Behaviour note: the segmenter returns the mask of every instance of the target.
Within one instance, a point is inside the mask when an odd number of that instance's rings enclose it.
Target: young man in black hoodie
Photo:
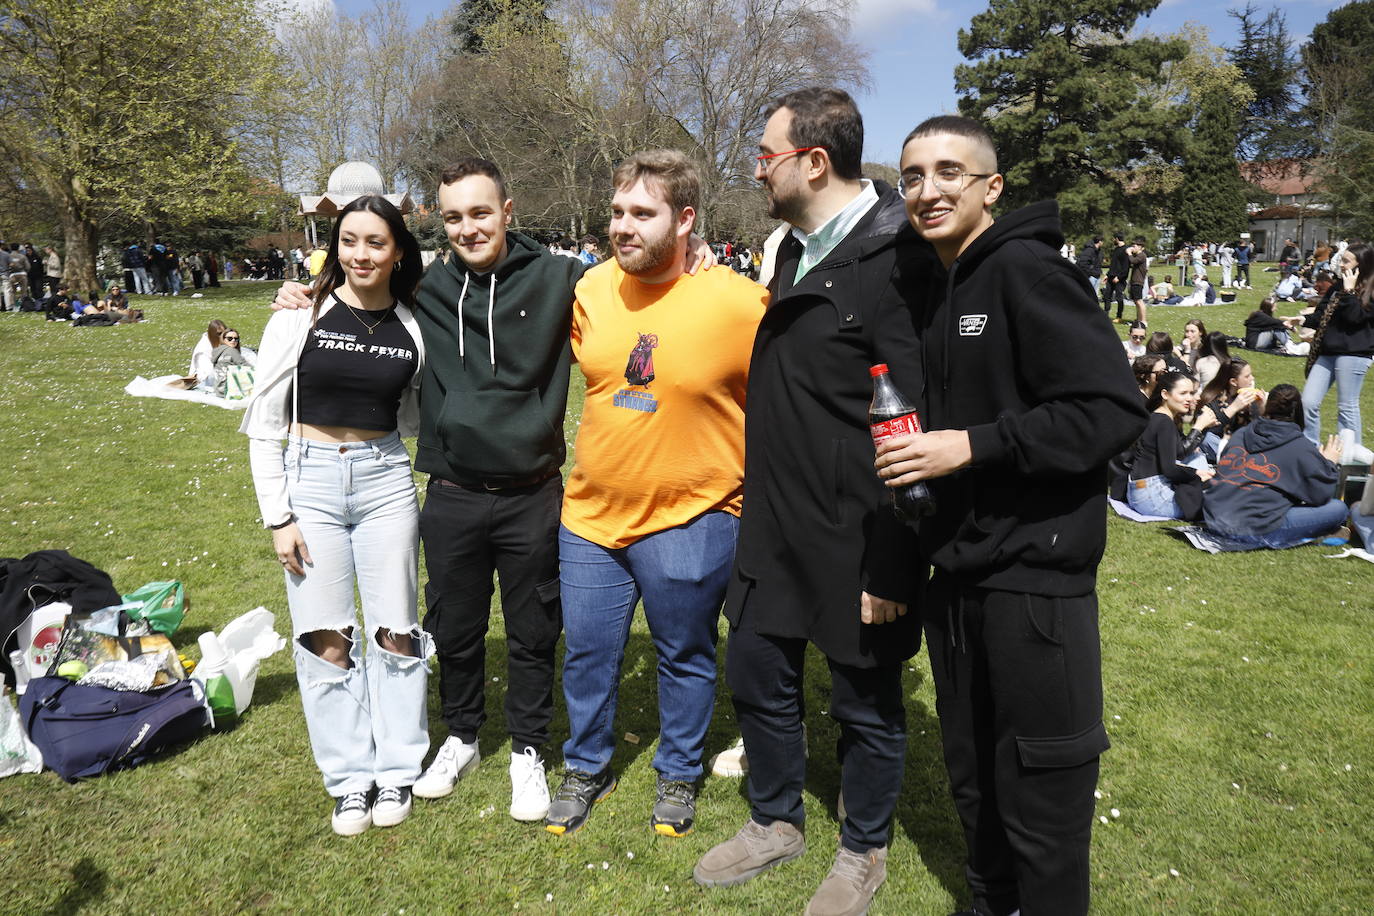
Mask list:
[[[990,136],[977,120],[937,116],[916,127],[903,146],[900,183],[910,224],[934,247],[940,263],[918,308],[924,378],[922,397],[927,432],[880,446],[877,467],[891,486],[929,479],[938,509],[918,527],[923,552],[935,568],[926,603],[925,626],[953,796],[965,830],[973,912],[985,916],[1073,916],[1089,909],[1088,855],[1099,754],[1109,746],[1103,723],[1095,573],[1105,545],[1107,462],[1141,433],[1147,417],[1111,326],[1100,317],[1084,275],[1057,254],[1063,242],[1056,203],[1043,201],[993,221],[991,210],[1004,185]]]

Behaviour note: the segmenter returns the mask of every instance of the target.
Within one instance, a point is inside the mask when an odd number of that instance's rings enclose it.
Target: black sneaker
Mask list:
[[[681,837],[691,832],[694,822],[696,794],[695,783],[669,780],[660,774],[657,778],[657,798],[653,808],[651,823],[656,833],[671,837]]]
[[[331,819],[331,824],[335,833],[341,836],[353,836],[365,832],[372,824],[372,807],[370,799],[371,794],[370,790],[350,793],[337,798]]]
[[[388,827],[400,824],[410,815],[412,808],[412,792],[410,787],[389,787],[378,788],[372,810],[372,823],[379,827]]]
[[[567,772],[549,807],[545,823],[546,830],[557,835],[564,835],[574,832],[584,824],[594,803],[599,802],[613,792],[617,784],[609,768],[598,774],[590,775],[572,771]]]

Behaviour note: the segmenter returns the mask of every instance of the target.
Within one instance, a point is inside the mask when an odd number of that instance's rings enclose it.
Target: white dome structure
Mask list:
[[[337,216],[340,210],[358,197],[369,194],[381,195],[397,206],[403,214],[410,212],[414,205],[409,194],[385,194],[381,173],[368,162],[354,160],[346,162],[334,169],[329,178],[325,195],[301,195],[301,214],[308,215]]]
[[[329,177],[326,191],[330,194],[360,196],[366,194],[384,194],[382,177],[379,171],[369,163],[362,161],[348,161],[335,168]]]

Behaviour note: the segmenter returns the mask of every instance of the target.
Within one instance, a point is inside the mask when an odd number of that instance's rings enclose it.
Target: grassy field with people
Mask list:
[[[252,707],[237,725],[136,770],[69,786],[50,772],[0,782],[0,859],[6,863],[0,913],[276,912],[629,914],[798,912],[830,866],[836,840],[837,730],[826,719],[828,674],[814,649],[809,666],[808,854],[739,888],[705,891],[690,880],[696,858],[739,828],[749,812],[740,781],[708,777],[701,792],[696,832],[678,840],[657,836],[649,827],[657,720],[653,649],[641,616],[627,646],[614,767],[622,781],[578,833],[563,839],[510,819],[503,718],[505,645],[498,615],[488,636],[490,719],[479,740],[487,760],[445,800],[419,801],[406,823],[346,840],[330,832],[326,797],[308,747],[289,649],[264,663]],[[1374,760],[1374,566],[1319,545],[1213,556],[1195,550],[1161,524],[1136,525],[1113,517],[1099,581],[1106,721],[1114,747],[1103,757],[1093,846],[1094,910],[1100,913],[1365,913],[1374,908]],[[125,395],[129,380],[183,372],[206,322],[219,317],[256,346],[275,284],[235,282],[195,300],[130,296],[150,320],[134,326],[73,328],[27,314],[0,313],[0,436],[10,471],[0,476],[0,555],[16,558],[43,548],[63,548],[107,571],[123,593],[154,579],[184,581],[193,606],[173,642],[197,658],[196,636],[262,604],[277,615],[278,632],[291,634],[281,575],[258,519],[238,411]],[[963,902],[963,840],[949,798],[925,650],[907,670],[908,759],[885,885],[874,900],[873,914],[946,914]],[[1263,294],[1255,289],[1228,306],[1151,309],[1151,330],[1167,330],[1178,343],[1189,317],[1235,336]],[[1303,359],[1240,352],[1252,363],[1259,388],[1302,383]],[[737,734],[723,679],[707,754],[727,747]],[[555,786],[567,725],[560,693],[548,763]],[[581,408],[577,370],[565,431],[572,444]],[[444,737],[431,678],[431,734],[436,745]],[[1374,384],[1362,400],[1366,430],[1374,423]],[[1335,428],[1335,390],[1322,411],[1327,433]],[[1276,275],[1254,272],[1265,290]]]

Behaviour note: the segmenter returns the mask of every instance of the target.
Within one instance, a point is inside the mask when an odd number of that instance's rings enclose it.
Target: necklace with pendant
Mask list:
[[[369,335],[374,334],[376,328],[385,320],[387,309],[382,310],[383,313],[381,318],[373,324],[369,325],[362,317],[357,314],[358,310],[345,304],[350,314],[354,316],[356,320],[366,328]]]

